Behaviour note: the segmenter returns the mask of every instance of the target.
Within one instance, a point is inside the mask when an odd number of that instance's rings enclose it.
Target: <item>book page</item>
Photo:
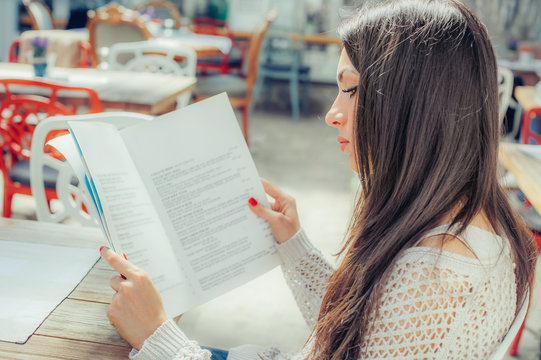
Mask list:
[[[0,254],[0,341],[6,341],[20,343],[25,343],[47,317],[73,290],[85,276],[99,258],[99,254],[95,248],[88,248],[76,246],[62,246],[21,241],[12,241],[8,238],[0,238],[0,246],[2,250]]]
[[[279,264],[272,233],[267,222],[255,216],[248,207],[248,198],[253,197],[268,207],[264,190],[227,96],[224,93],[159,117],[152,122],[121,130],[121,135],[148,190],[173,247],[179,263],[193,281],[192,286],[201,303],[250,280]]]
[[[147,272],[160,292],[166,310],[169,316],[180,315],[172,312],[173,304],[179,302],[179,294],[190,294],[190,284],[184,279],[162,225],[130,156],[115,126],[105,122],[69,122],[69,126],[84,157],[84,161],[89,172],[88,176],[93,182],[102,207],[106,224],[117,252],[126,254],[129,261]]]
[[[81,157],[81,153],[72,134],[69,134],[53,138],[46,143],[46,144],[53,147],[62,154],[71,167],[80,184],[82,184],[83,191],[91,200],[88,210],[93,218],[96,219],[107,239],[109,247],[116,251],[103,214],[103,210],[94,186],[91,185],[91,181],[87,175],[89,171]]]

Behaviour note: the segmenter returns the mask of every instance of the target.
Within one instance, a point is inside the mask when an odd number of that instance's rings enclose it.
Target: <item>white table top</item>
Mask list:
[[[195,47],[197,50],[197,46],[203,46],[214,47],[220,50],[224,54],[228,54],[230,51],[232,46],[232,42],[230,38],[223,36],[199,34],[193,33],[186,29],[175,30],[173,29],[169,29],[157,34],[157,39],[166,41],[168,40],[188,46]]]
[[[43,79],[73,86],[84,87],[95,90],[107,109],[117,109],[138,111],[153,114],[160,114],[170,109],[171,105],[176,104],[176,100],[179,95],[192,89],[196,83],[196,77],[186,77],[169,74],[165,74],[141,72],[105,71],[92,68],[67,68],[53,67]],[[27,64],[9,63],[0,63],[0,78],[34,79],[32,66]]]
[[[541,60],[534,60],[530,62],[523,62],[507,60],[502,59],[498,59],[498,66],[502,66],[514,71],[519,71],[532,72],[541,73]]]

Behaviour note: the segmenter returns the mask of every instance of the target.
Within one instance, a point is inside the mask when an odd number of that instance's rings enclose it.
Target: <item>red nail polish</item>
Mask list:
[[[255,207],[257,204],[258,206],[258,204],[257,200],[252,197],[253,198],[248,199],[250,200],[248,201],[251,206]]]
[[[101,246],[99,250],[100,253],[104,247],[105,246]]]
[[[125,253],[122,254],[125,259],[126,261],[127,259],[127,257]]]

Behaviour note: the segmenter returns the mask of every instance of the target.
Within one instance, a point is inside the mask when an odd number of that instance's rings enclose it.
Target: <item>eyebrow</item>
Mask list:
[[[343,80],[344,74],[344,73],[349,71],[350,72],[354,75],[358,75],[357,71],[352,67],[350,66],[346,66],[348,67],[343,68],[339,73],[337,77],[338,82],[340,82]]]

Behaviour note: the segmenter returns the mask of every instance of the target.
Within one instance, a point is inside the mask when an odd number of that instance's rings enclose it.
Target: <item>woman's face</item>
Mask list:
[[[350,166],[355,172],[359,171],[356,161],[356,156],[354,150],[354,141],[353,126],[356,119],[357,89],[359,81],[359,74],[349,59],[345,50],[342,50],[337,70],[337,82],[339,91],[337,96],[326,116],[326,121],[327,125],[336,128],[338,132],[337,140],[340,146],[341,151],[349,155],[349,162]]]

